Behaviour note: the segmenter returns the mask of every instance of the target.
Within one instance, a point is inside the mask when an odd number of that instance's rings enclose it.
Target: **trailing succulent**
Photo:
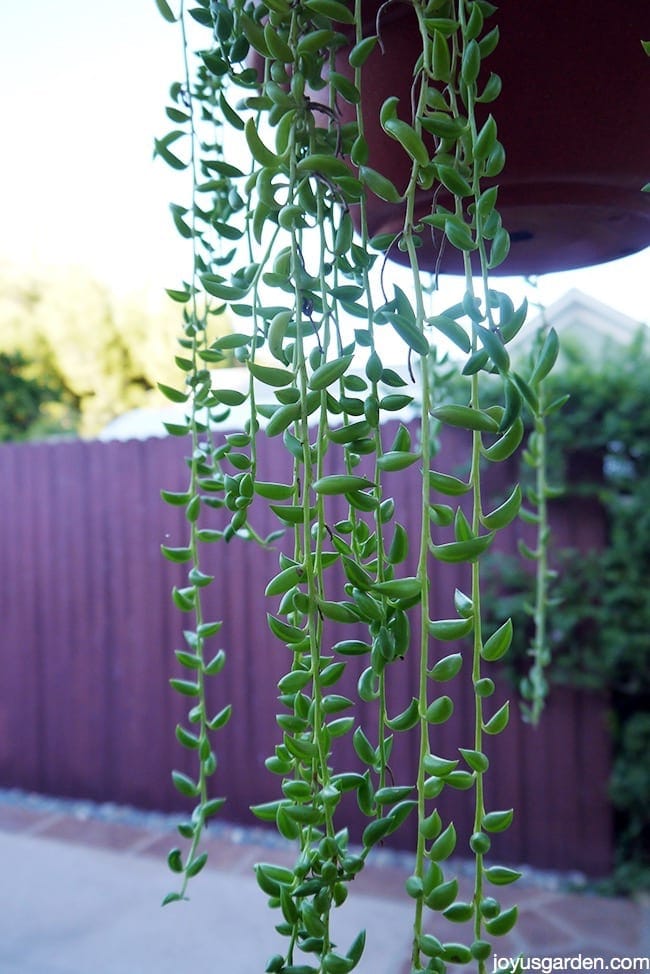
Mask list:
[[[365,66],[382,48],[382,11],[367,29],[359,5],[337,0],[196,1],[175,14],[164,0],[156,0],[164,19],[180,24],[187,76],[172,86],[168,116],[175,128],[155,142],[157,156],[186,174],[190,199],[171,208],[174,223],[192,250],[186,280],[167,293],[183,307],[185,327],[177,362],[184,381],[162,391],[185,408],[185,419],[167,430],[191,440],[186,491],[162,493],[168,502],[185,508],[188,537],[185,547],[163,547],[165,557],[186,567],[186,582],[172,591],[175,605],[194,620],[176,657],[185,674],[171,683],[189,702],[188,724],[177,728],[178,741],[197,755],[195,776],[174,772],[176,788],[195,802],[193,814],[179,829],[189,848],[172,850],[168,862],[181,879],[178,900],[205,863],[201,830],[224,803],[208,787],[216,768],[215,735],[231,716],[230,706],[211,715],[205,684],[226,665],[226,653],[211,648],[221,622],[205,618],[207,545],[241,540],[270,545],[255,529],[255,505],[269,503],[288,542],[265,589],[272,611],[261,621],[288,650],[288,670],[279,682],[278,739],[266,765],[278,778],[278,800],[252,808],[259,820],[270,821],[298,848],[293,868],[258,863],[256,877],[274,910],[285,945],[265,966],[278,974],[337,974],[355,969],[364,951],[365,931],[339,949],[331,920],[376,846],[415,816],[418,840],[405,893],[414,900],[412,972],[443,971],[447,963],[475,963],[484,972],[493,941],[516,923],[517,907],[503,908],[493,894],[520,874],[490,859],[491,834],[508,829],[514,810],[486,806],[484,787],[490,739],[506,729],[510,705],[496,694],[491,668],[510,648],[511,619],[482,635],[481,560],[499,531],[519,515],[519,485],[494,509],[485,509],[483,470],[512,456],[524,437],[522,409],[540,410],[537,389],[558,354],[553,337],[542,345],[528,381],[511,368],[507,345],[524,323],[526,311],[490,285],[489,274],[508,254],[509,238],[499,216],[497,179],[506,159],[489,106],[500,94],[500,78],[482,69],[498,41],[494,6],[484,0],[412,0],[421,42],[413,76],[411,104],[385,99],[378,122],[407,166],[403,185],[395,185],[370,158],[364,104]],[[458,252],[466,287],[462,303],[441,310],[418,255],[425,235]],[[439,401],[432,344],[444,339],[462,353],[469,394],[460,401]],[[453,687],[464,680],[473,685],[474,717],[455,753],[438,754],[436,729],[453,715]],[[431,617],[432,558],[439,566],[468,564],[472,580],[442,619]],[[408,538],[389,485],[412,466],[420,470],[419,536]],[[467,431],[467,479],[436,467],[435,432],[441,424]],[[475,822],[468,847],[460,849],[453,821],[443,821],[436,800],[446,788],[465,791]],[[393,663],[407,652],[418,655],[418,680],[407,708],[394,714],[389,693]],[[415,734],[419,757],[416,780],[394,780],[389,758],[396,735]],[[266,482],[257,474],[259,437],[271,437],[287,455],[286,482]],[[407,350],[410,373],[420,375],[420,389],[385,365],[377,346],[380,329]],[[367,208],[375,196],[393,205],[401,223],[394,233],[369,238]],[[233,353],[249,374],[248,392],[222,388],[210,367]],[[352,848],[339,805],[349,791],[368,819],[359,848]],[[453,852],[474,857],[474,890],[469,900],[458,899],[458,880],[446,863]],[[356,701],[336,689],[352,656],[365,660]],[[219,419],[246,402],[251,412],[243,430],[219,436]],[[210,344],[205,337],[209,316],[227,311],[236,330]],[[418,436],[401,423],[387,434],[384,421],[409,404],[418,410]],[[359,763],[353,768],[335,766],[335,741],[350,734]],[[431,933],[439,913],[467,933],[463,944]],[[390,257],[398,252],[411,270],[408,286],[391,282]],[[487,374],[499,381],[499,402],[482,409],[481,386]],[[431,195],[430,212],[415,220],[415,198],[424,189]],[[273,405],[256,402],[260,383],[273,391]],[[414,546],[416,571],[406,575],[403,563]],[[349,638],[351,624],[364,627],[364,638]],[[341,121],[341,104],[352,106],[352,120]],[[447,644],[466,639],[464,653]]]

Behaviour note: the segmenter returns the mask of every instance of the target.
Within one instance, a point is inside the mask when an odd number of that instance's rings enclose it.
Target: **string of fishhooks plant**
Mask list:
[[[533,426],[521,458],[533,473],[534,482],[526,486],[524,493],[527,506],[520,509],[520,518],[535,528],[535,543],[532,549],[523,539],[519,539],[519,550],[522,555],[535,563],[534,601],[524,606],[533,621],[533,636],[528,651],[531,661],[528,672],[519,683],[522,700],[521,708],[524,719],[534,725],[539,723],[549,691],[546,671],[551,662],[551,652],[547,632],[548,609],[558,603],[551,597],[550,588],[557,573],[549,564],[550,531],[548,501],[562,494],[562,489],[549,484],[547,450],[549,417],[562,408],[569,398],[566,394],[549,401],[544,381],[551,372],[559,353],[559,340],[556,332],[544,319],[534,343],[531,372],[527,381],[537,400],[533,403]]]
[[[537,407],[535,390],[511,369],[506,345],[523,325],[527,311],[490,286],[489,273],[506,258],[510,241],[497,211],[496,179],[506,158],[489,105],[500,94],[497,76],[480,81],[481,67],[498,42],[498,28],[486,22],[496,9],[484,0],[412,0],[421,38],[410,105],[386,99],[378,122],[410,166],[405,185],[397,186],[369,160],[363,67],[382,39],[382,12],[367,31],[361,5],[335,0],[196,1],[174,13],[165,0],[155,0],[166,21],[180,23],[187,77],[172,86],[168,115],[176,128],[156,142],[156,153],[174,168],[189,171],[191,202],[171,209],[177,228],[193,245],[188,280],[168,293],[185,308],[181,388],[162,390],[187,408],[186,421],[167,428],[192,440],[187,491],[163,495],[186,510],[189,543],[162,552],[187,570],[186,584],[172,593],[178,608],[195,616],[177,660],[187,673],[171,682],[189,700],[188,727],[177,728],[178,741],[197,755],[196,776],[173,773],[177,790],[195,801],[194,813],[179,829],[190,848],[169,853],[182,885],[167,901],[185,896],[189,879],[206,863],[199,844],[205,823],[223,804],[207,790],[216,765],[213,734],[230,718],[230,707],[210,717],[205,684],[227,661],[210,647],[221,624],[203,619],[203,595],[213,579],[205,570],[204,544],[243,540],[258,542],[253,503],[267,502],[291,544],[265,588],[271,610],[264,623],[288,650],[289,669],[279,682],[278,741],[265,764],[279,779],[278,799],[252,809],[298,847],[294,867],[258,863],[257,880],[279,918],[276,928],[286,944],[265,966],[277,974],[337,974],[355,969],[364,951],[365,930],[341,947],[335,943],[334,916],[376,845],[417,817],[415,864],[404,893],[414,900],[412,971],[417,974],[473,961],[483,973],[495,938],[512,930],[517,907],[502,908],[494,893],[520,874],[489,859],[490,835],[508,829],[514,811],[486,806],[484,787],[490,738],[506,729],[510,706],[495,695],[491,666],[508,651],[513,627],[508,619],[486,638],[481,637],[481,557],[520,510],[520,486],[495,510],[484,510],[483,468],[511,457],[523,439],[522,402]],[[430,312],[418,250],[424,233],[460,253],[467,287],[462,303],[437,313]],[[437,335],[451,341],[466,357],[463,372],[471,377],[470,401],[439,403],[426,363]],[[400,424],[387,441],[383,421],[416,400],[410,383],[384,365],[376,340],[378,328],[391,329],[407,351],[411,373],[421,375],[419,434]],[[474,723],[454,753],[438,754],[436,729],[450,719],[455,704],[445,689],[469,680],[474,690]],[[467,481],[434,466],[434,426],[442,423],[466,432],[470,472]],[[420,536],[409,538],[388,486],[413,466],[421,471]],[[430,617],[434,577],[448,563],[471,565],[471,588],[457,593],[446,620]],[[464,790],[473,806],[474,829],[467,849],[458,847],[455,825],[441,817],[437,798],[448,788]],[[418,654],[418,682],[404,711],[390,712],[392,665],[407,653]],[[265,482],[258,477],[257,442],[269,436],[287,452],[287,482]],[[395,736],[416,735],[419,758],[416,780],[394,780],[390,756]],[[369,239],[367,203],[374,195],[393,204],[404,220],[399,232]],[[231,349],[250,374],[248,394],[221,388],[209,367]],[[339,805],[350,791],[368,819],[358,851],[351,846]],[[471,900],[458,900],[458,879],[445,863],[454,852],[475,857],[475,882]],[[218,438],[212,434],[225,407],[250,404],[250,418],[243,431]],[[206,316],[226,310],[242,327],[214,343],[206,342]],[[357,687],[361,708],[338,688],[351,656],[366,662]],[[386,261],[396,249],[409,259],[411,292],[392,284]],[[481,408],[481,377],[488,373],[500,376],[503,404]],[[355,768],[335,766],[336,740],[350,734],[359,763]],[[436,913],[458,924],[466,943],[430,934]],[[431,190],[431,212],[416,222],[416,192]],[[274,390],[274,406],[256,403],[256,382]],[[412,544],[417,545],[417,573],[407,576],[403,567]],[[190,54],[188,25],[201,34],[197,55]],[[334,54],[345,49],[350,72],[337,71]],[[354,121],[341,122],[340,104],[354,105]],[[214,528],[214,508],[226,513],[226,527]],[[466,639],[467,650],[449,652],[448,643]]]

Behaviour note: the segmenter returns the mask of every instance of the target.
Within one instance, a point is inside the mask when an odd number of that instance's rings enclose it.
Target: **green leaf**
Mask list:
[[[423,333],[418,329],[417,325],[406,317],[394,311],[386,311],[385,314],[393,328],[403,341],[414,351],[422,356],[427,356],[430,351],[429,342]]]
[[[502,372],[508,372],[510,362],[508,353],[499,334],[491,329],[475,325],[475,330],[479,339],[496,367]]]
[[[390,117],[381,123],[384,130],[390,137],[398,141],[407,154],[421,167],[428,167],[430,160],[429,153],[419,133],[411,125],[396,117]]]
[[[474,562],[486,551],[493,541],[494,533],[492,533],[463,541],[451,542],[443,544],[431,544],[431,551],[438,560],[449,563]]]
[[[157,8],[162,16],[167,22],[171,23],[175,23],[177,19],[173,13],[171,9],[166,0],[155,0]]]
[[[169,851],[167,858],[167,863],[170,869],[174,872],[179,873],[183,872],[184,868],[182,858],[181,849],[175,848]]]
[[[176,726],[175,733],[177,739],[181,745],[188,749],[195,750],[199,747],[200,741],[197,736],[189,732],[179,724]]]
[[[272,437],[285,432],[291,424],[295,422],[300,416],[300,403],[290,403],[275,410],[266,427],[266,432],[267,436]]]
[[[172,780],[175,787],[178,792],[187,797],[196,797],[199,791],[198,785],[188,776],[183,773],[176,771],[172,771]]]
[[[380,805],[393,804],[404,799],[414,791],[413,786],[388,786],[377,789],[374,796],[376,803]]]
[[[500,95],[502,88],[502,82],[500,76],[493,72],[492,71],[481,94],[477,97],[477,101],[483,103],[489,103],[495,101]]]
[[[350,65],[354,68],[358,68],[362,67],[376,46],[379,39],[376,35],[372,35],[363,39],[352,48],[349,53],[348,58]]]
[[[265,167],[276,169],[280,167],[280,158],[265,145],[258,134],[255,120],[253,117],[249,117],[245,125],[245,135],[249,150],[256,162]]]
[[[471,348],[471,341],[469,336],[462,326],[458,324],[455,320],[444,315],[437,315],[427,319],[428,324],[435,328],[443,334],[459,348],[467,354]]]
[[[447,83],[451,80],[451,60],[449,48],[444,32],[438,29],[434,29],[433,38],[433,75],[434,79]]]
[[[518,448],[523,438],[524,432],[524,424],[519,416],[513,425],[497,440],[489,447],[480,449],[482,453],[490,462],[500,462],[511,456]]]
[[[509,701],[506,701],[487,722],[483,725],[483,729],[487,734],[496,735],[502,732],[508,724],[509,718]]]
[[[353,736],[353,744],[355,752],[362,762],[373,768],[376,763],[377,757],[373,748],[361,727],[357,727]]]
[[[499,227],[491,242],[490,249],[490,254],[488,264],[488,269],[494,269],[504,262],[508,255],[510,248],[510,235],[504,227]]]
[[[481,60],[481,52],[478,42],[472,38],[467,44],[463,52],[461,67],[461,77],[463,82],[468,88],[475,84],[480,70]]]
[[[336,642],[332,647],[332,651],[346,656],[363,655],[371,651],[371,647],[368,643],[355,639],[346,639]]]
[[[226,284],[220,276],[209,274],[203,274],[201,277],[201,282],[207,293],[224,301],[239,301],[247,294],[248,287],[233,286]]]
[[[546,336],[543,344],[534,366],[529,382],[530,386],[534,388],[547,376],[552,369],[557,359],[559,352],[559,339],[557,333],[554,328],[550,328]]]
[[[491,114],[486,121],[478,134],[476,142],[474,146],[474,157],[478,162],[487,158],[493,150],[496,143],[497,135],[497,129],[496,122]]]
[[[309,9],[331,20],[343,23],[350,24],[354,23],[354,15],[351,9],[338,0],[305,0],[305,6]]]
[[[190,426],[165,422],[163,425],[168,433],[173,436],[180,436],[178,437],[186,436],[190,431]]]
[[[191,297],[191,293],[187,290],[166,289],[167,295],[174,301],[178,303],[187,303]]]
[[[419,719],[419,704],[416,698],[413,697],[407,708],[395,717],[386,721],[387,725],[391,730],[400,731],[408,730],[415,726]]]
[[[451,641],[465,637],[473,630],[473,619],[470,617],[466,619],[454,619],[430,621],[428,625],[429,634],[434,638],[443,641]]]
[[[397,523],[395,527],[394,535],[389,549],[387,553],[387,559],[391,565],[396,565],[405,561],[408,555],[409,545],[408,535],[405,529],[401,524]]]
[[[495,811],[487,813],[483,818],[482,823],[482,828],[489,832],[498,832],[505,831],[510,825],[513,819],[514,811],[512,809]]]
[[[512,641],[513,631],[512,619],[508,618],[489,638],[481,648],[481,657],[487,661],[493,662],[503,657],[508,650]]]
[[[452,246],[461,251],[470,252],[476,249],[477,243],[473,238],[469,227],[460,218],[454,217],[447,217],[445,221],[445,233]]]
[[[188,167],[188,163],[184,162],[177,156],[169,150],[168,145],[170,142],[175,140],[168,136],[160,140],[154,139],[154,156],[159,156],[172,168],[176,170],[184,170]],[[170,133],[177,137],[185,133]]]
[[[335,71],[330,71],[328,75],[328,83],[334,91],[350,104],[358,104],[360,101],[360,92],[354,83],[342,73]]]
[[[429,481],[432,488],[448,496],[460,496],[470,491],[471,487],[471,483],[467,483],[454,476],[431,470],[429,474]]]
[[[173,678],[169,680],[170,686],[176,691],[184,696],[195,697],[199,696],[200,691],[200,687],[198,683],[192,681]]]
[[[299,565],[291,565],[277,574],[268,584],[265,590],[265,595],[268,597],[284,594],[300,582],[304,577],[305,572],[303,567]]]
[[[379,469],[386,472],[397,471],[407,468],[420,459],[420,455],[405,451],[388,451],[377,458],[376,464]]]
[[[248,367],[252,375],[257,379],[266,385],[278,388],[289,385],[295,381],[295,374],[288,370],[277,367],[272,367],[260,365],[255,362],[248,361]]]
[[[329,47],[337,36],[336,32],[330,29],[322,28],[305,33],[300,36],[297,43],[297,52],[299,56],[308,53],[314,53],[322,49]],[[288,4],[286,9],[282,12],[286,14],[289,10]]]
[[[473,612],[473,601],[460,590],[457,588],[454,593],[454,606],[459,615],[465,618],[470,617]]]
[[[422,953],[429,957],[439,957],[442,953],[443,947],[438,938],[431,934],[423,934],[419,937],[418,942]]]
[[[208,856],[207,852],[203,852],[189,863],[186,868],[186,875],[191,878],[197,875],[204,867],[207,862]]]
[[[436,777],[445,777],[455,770],[459,762],[458,759],[447,759],[441,758],[435,755],[430,754],[425,756],[423,763],[424,769],[427,775],[432,775]]]
[[[318,479],[313,484],[313,488],[316,493],[327,495],[345,494],[353,491],[371,489],[376,485],[364,477],[353,475],[342,475],[328,475]]]
[[[504,528],[516,518],[520,510],[522,499],[521,488],[517,484],[506,501],[493,511],[488,514],[481,517],[482,524],[490,530],[496,530]]]
[[[451,922],[463,923],[472,919],[474,912],[473,904],[464,902],[454,902],[443,912],[444,917]],[[449,957],[449,945],[446,943],[447,955]]]
[[[184,898],[181,893],[175,892],[170,893],[166,894],[161,903],[163,907],[171,903],[176,902],[182,901]]]
[[[449,720],[453,713],[454,705],[450,697],[443,695],[432,702],[427,708],[425,715],[427,722],[434,724],[441,724]]]
[[[429,858],[435,862],[441,861],[448,858],[452,853],[456,846],[457,839],[455,827],[452,821],[438,837],[433,844],[429,852]],[[456,892],[453,893],[452,900],[456,897]],[[457,881],[451,881],[455,883],[457,892]]]
[[[322,153],[313,153],[302,158],[297,164],[296,169],[299,175],[309,173],[313,173],[329,177],[336,180],[350,176],[350,171],[345,162],[333,155],[329,155]]]
[[[355,938],[346,955],[348,959],[352,961],[355,966],[357,965],[362,955],[365,946],[366,936],[365,930],[361,930]]]
[[[229,722],[232,714],[232,705],[226,705],[211,719],[207,722],[208,728],[212,731],[222,728]]]
[[[507,934],[514,926],[517,920],[518,910],[517,906],[514,906],[501,913],[493,919],[486,922],[485,926],[488,933],[493,936],[498,936]]]
[[[391,203],[399,203],[402,197],[395,185],[386,177],[376,170],[366,165],[359,166],[359,178],[363,184],[365,184],[371,192],[381,199]]]
[[[184,506],[189,502],[191,495],[189,491],[177,492],[161,490],[160,493],[162,499],[168,504],[174,506]]]
[[[463,944],[452,942],[448,942],[444,944],[441,956],[442,961],[453,964],[467,964],[471,962],[472,956],[470,948]]]
[[[452,166],[438,164],[435,168],[439,179],[448,191],[453,195],[460,198],[467,197],[473,195],[473,189],[462,174],[459,173],[457,169]]]
[[[284,807],[288,804],[287,799],[281,799],[250,806],[250,810],[259,820],[264,821],[274,822],[279,808]]]
[[[404,578],[387,580],[374,583],[371,586],[372,591],[390,598],[409,600],[414,599],[420,596],[422,591],[422,583],[420,579],[416,577],[408,577]]]
[[[364,830],[362,837],[362,843],[365,848],[370,848],[375,845],[389,833],[392,829],[392,822],[388,817],[384,817],[371,822]]]
[[[437,886],[425,897],[425,901],[429,909],[441,911],[447,908],[456,898],[458,894],[458,882],[455,878]]]
[[[182,392],[162,383],[157,383],[159,389],[167,399],[175,403],[185,403],[189,397],[189,393]]]
[[[189,561],[192,557],[192,549],[189,547],[172,547],[161,545],[161,551],[164,557],[168,560],[177,563],[184,563]]]
[[[499,424],[485,411],[468,406],[450,403],[435,407],[431,412],[434,417],[443,423],[465,429],[486,432],[495,433],[499,432]]]
[[[447,656],[439,660],[427,674],[432,679],[439,682],[447,682],[455,677],[461,669],[463,660],[461,653],[455,653]]]
[[[489,761],[486,755],[481,752],[474,749],[468,749],[460,747],[459,750],[461,754],[471,769],[479,773],[484,773],[489,768]]]
[[[496,885],[507,885],[513,883],[521,877],[522,873],[516,870],[507,867],[499,866],[493,866],[486,869],[484,875],[491,884]]]
[[[350,354],[325,363],[316,368],[309,378],[308,383],[309,387],[314,390],[322,390],[331,385],[343,376],[348,369],[352,361],[354,356]]]

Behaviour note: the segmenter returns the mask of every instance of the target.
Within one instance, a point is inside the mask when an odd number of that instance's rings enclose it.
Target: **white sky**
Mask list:
[[[0,185],[3,189],[0,216],[0,258],[24,264],[80,264],[118,291],[160,291],[177,285],[186,274],[189,258],[167,215],[169,201],[183,202],[186,192],[183,174],[172,173],[162,162],[152,160],[153,139],[169,129],[164,113],[169,84],[180,75],[180,41],[178,29],[162,21],[152,0],[112,0],[107,5],[88,0],[21,0],[0,6]],[[574,286],[640,321],[650,321],[650,249],[621,261],[581,271],[550,275],[540,281],[540,296],[547,305]],[[496,286],[517,298],[524,291],[521,281],[502,278]],[[452,278],[446,288],[453,302],[459,286]]]

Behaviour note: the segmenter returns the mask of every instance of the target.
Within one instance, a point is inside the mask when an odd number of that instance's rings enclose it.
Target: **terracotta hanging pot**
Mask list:
[[[506,153],[506,165],[499,177],[499,210],[511,237],[511,252],[497,273],[537,274],[595,264],[626,256],[650,245],[650,195],[640,189],[650,178],[650,62],[640,42],[650,37],[650,3],[646,0],[629,0],[613,5],[602,0],[551,0],[505,0],[493,20],[499,24],[501,42],[484,64],[485,76],[494,71],[503,79],[502,93],[493,105],[481,106],[483,120],[492,109]],[[370,163],[403,189],[408,178],[409,161],[402,149],[383,132],[377,120],[384,99],[397,94],[405,114],[410,109],[413,66],[420,48],[415,16],[408,2],[384,5],[380,18],[383,53],[376,47],[364,68],[362,92]],[[401,207],[371,196],[369,204],[370,235],[397,230],[402,226]],[[421,265],[433,270],[439,255],[439,241],[426,234]],[[447,247],[440,264],[441,272],[460,273],[459,256]],[[378,0],[368,0],[365,34],[374,33]],[[417,216],[431,212],[431,193],[420,193]],[[337,70],[352,76],[345,50],[337,57]],[[354,108],[341,103],[344,120],[354,119]]]

